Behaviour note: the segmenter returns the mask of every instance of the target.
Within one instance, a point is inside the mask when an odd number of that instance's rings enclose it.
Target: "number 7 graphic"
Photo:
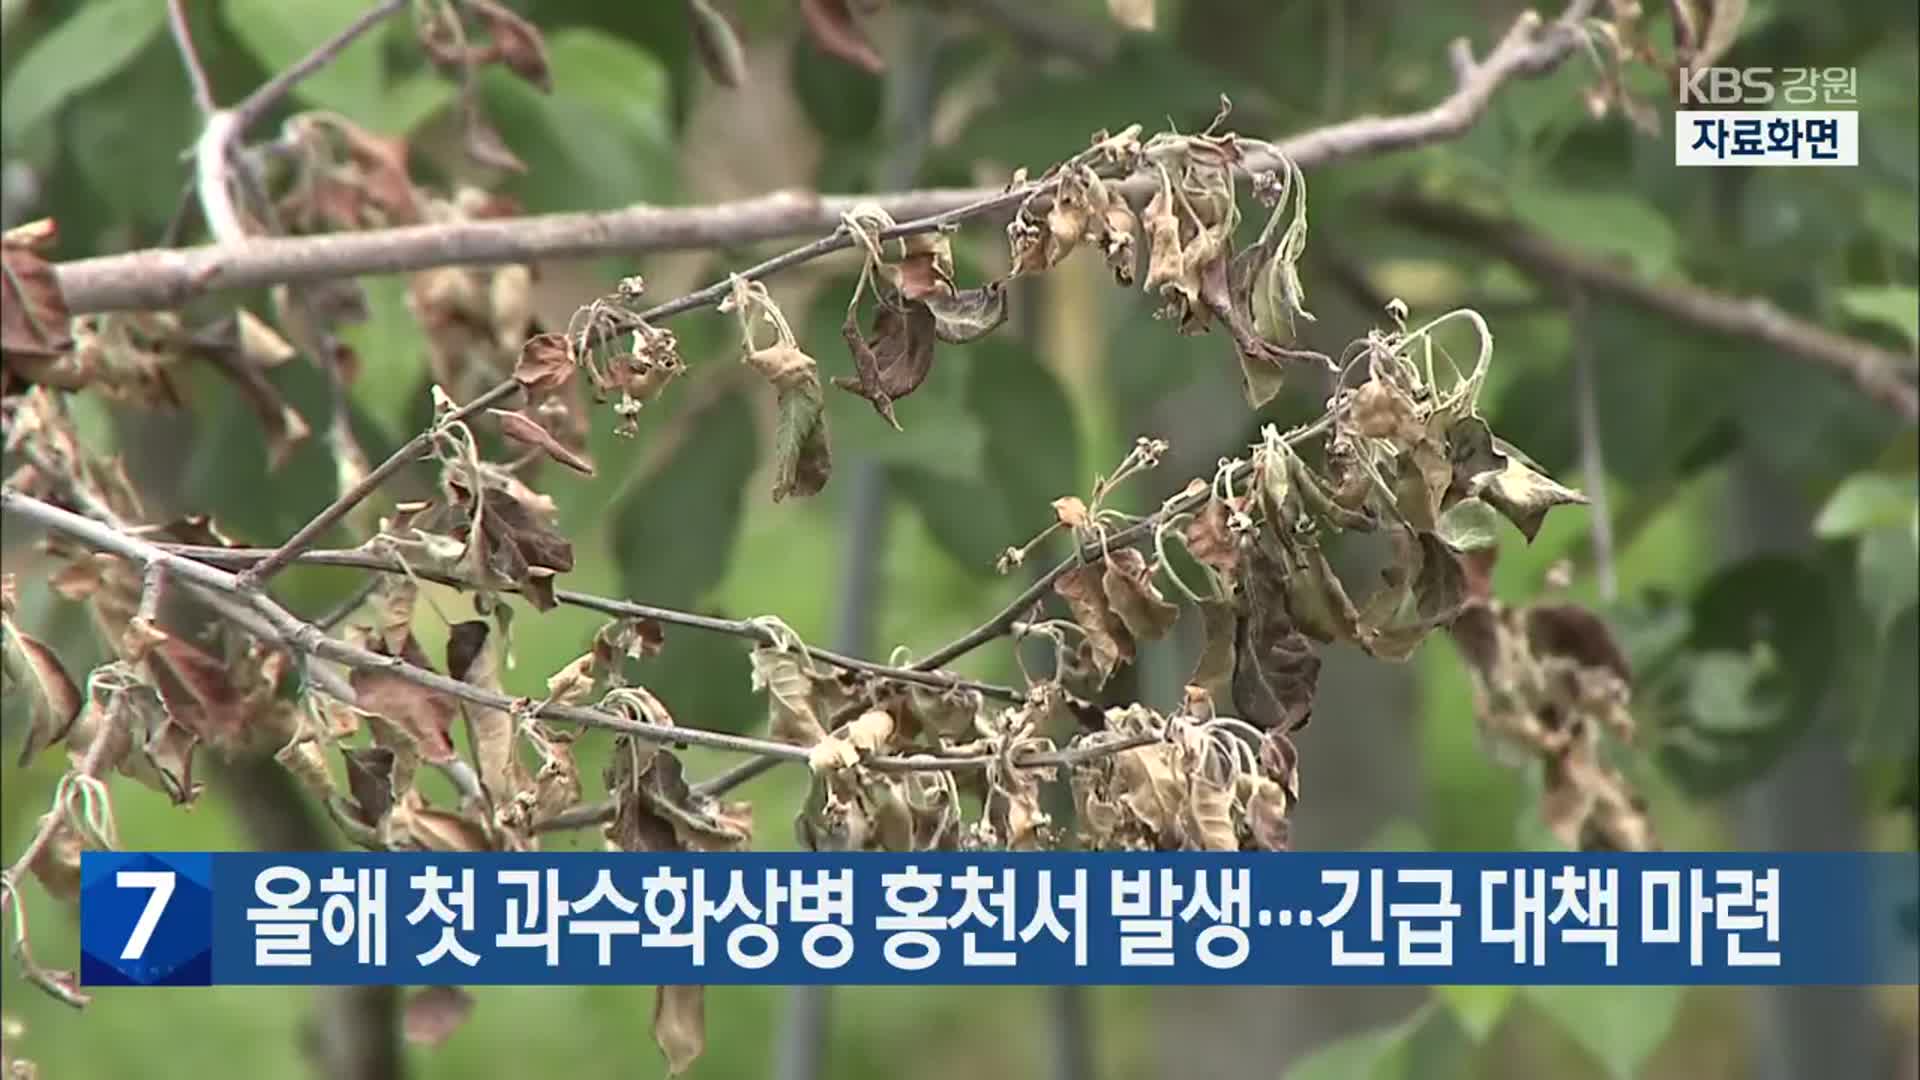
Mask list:
[[[174,871],[145,871],[121,870],[116,873],[115,886],[124,889],[148,888],[152,891],[119,957],[123,960],[138,960],[142,958],[167,904],[175,889],[176,875]]]

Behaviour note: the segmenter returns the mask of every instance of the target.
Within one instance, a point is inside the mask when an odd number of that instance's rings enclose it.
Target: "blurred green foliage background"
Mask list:
[[[1551,283],[1391,218],[1379,197],[1405,191],[1521,221],[1578,255],[1623,258],[1642,276],[1766,298],[1823,326],[1911,354],[1919,336],[1915,10],[1910,3],[1753,0],[1728,64],[1857,68],[1863,151],[1858,169],[1674,169],[1670,141],[1588,113],[1589,61],[1507,87],[1464,138],[1310,174],[1313,236],[1304,265],[1314,346],[1332,353],[1382,320],[1380,300],[1401,297],[1418,317],[1472,304],[1493,322],[1492,426],[1563,479],[1607,495],[1618,594],[1602,595],[1585,512],[1558,513],[1530,547],[1508,536],[1497,585],[1509,597],[1535,596],[1566,559],[1572,597],[1602,606],[1637,662],[1642,750],[1630,764],[1670,847],[1871,847],[1914,843],[1917,507],[1915,431],[1812,365],[1593,295],[1575,316]],[[282,109],[333,109],[370,130],[412,138],[416,180],[495,183],[532,213],[733,198],[785,186],[872,190],[907,131],[927,134],[913,185],[998,183],[1017,165],[1037,173],[1104,127],[1205,127],[1226,94],[1235,130],[1274,137],[1349,116],[1423,108],[1451,90],[1447,42],[1466,34],[1483,54],[1519,9],[1505,2],[1162,0],[1155,33],[1121,34],[1099,3],[897,2],[871,26],[883,55],[917,34],[932,62],[874,77],[820,53],[784,1],[733,3],[752,74],[743,90],[717,88],[696,57],[680,3],[520,3],[546,34],[556,90],[548,97],[489,70],[482,99],[526,175],[478,174],[457,155],[456,87],[424,65],[403,17],[352,47]],[[763,418],[735,391],[671,441],[675,388],[627,442],[596,414],[594,478],[543,472],[579,558],[572,588],[739,616],[776,613],[808,640],[829,643],[842,611],[849,477],[866,460],[887,477],[871,652],[923,653],[987,616],[1018,589],[991,562],[1047,522],[1049,499],[1083,489],[1143,432],[1172,440],[1174,458],[1134,493],[1142,509],[1273,423],[1319,412],[1308,385],[1250,415],[1222,335],[1182,339],[1084,258],[1016,294],[1014,331],[945,357],[892,434],[854,396],[829,392],[840,475],[818,500],[768,501]],[[1912,1037],[1912,996],[1796,998],[1734,991],[1446,989],[1417,994],[1102,989],[1085,993],[1094,1074],[1102,1077],[1805,1076],[1893,1075],[1879,1049]],[[198,121],[159,0],[5,0],[0,56],[8,218],[56,216],[64,259],[153,245],[174,213]],[[1532,813],[1531,778],[1487,760],[1475,736],[1466,672],[1439,637],[1402,669],[1355,661],[1333,674],[1303,748],[1300,845],[1497,849],[1551,845]],[[315,994],[244,988],[105,992],[80,1016],[20,983],[8,961],[0,990],[48,1078],[292,1077],[304,1072],[299,1033]],[[152,416],[75,402],[91,432],[119,449],[155,508],[209,512],[240,542],[277,543],[332,497],[334,468],[319,438],[270,475],[256,423],[211,376],[198,376],[187,412]],[[1048,1076],[1059,1047],[1053,990],[921,988],[838,991],[825,1076]],[[663,1072],[646,1030],[652,990],[476,988],[476,1016],[442,1047],[407,1051],[412,1076],[634,1078]],[[222,0],[188,7],[220,101],[234,101],[363,10],[364,0]],[[365,363],[352,392],[355,429],[378,460],[427,416],[423,343],[393,279],[367,279],[372,318],[348,332]],[[746,732],[765,720],[739,642],[676,632],[640,673],[686,724]],[[214,769],[208,796],[186,813],[134,784],[114,787],[121,835],[129,848],[223,849],[254,843]],[[713,989],[700,1078],[773,1076],[783,989]],[[543,266],[540,304],[551,325],[623,274],[644,271],[660,299],[753,260],[745,251]],[[773,283],[811,353],[841,371],[838,322],[855,263],[830,261]],[[509,691],[529,694],[585,647],[599,620],[564,608],[518,616]],[[78,611],[49,594],[10,534],[7,565],[23,574],[23,614],[79,671],[102,654]],[[7,754],[0,838],[15,852],[47,803],[60,755],[17,769]],[[751,784],[761,848],[789,847],[802,778],[780,769]],[[674,324],[697,380],[733,364],[732,319],[700,314]],[[1140,663],[1136,694],[1168,705],[1197,642],[1184,632]],[[298,567],[278,587],[295,611],[322,611],[352,590],[351,574]],[[1582,474],[1573,356],[1589,355],[1605,476]],[[76,952],[73,917],[29,889],[36,952],[56,965]],[[324,378],[298,363],[274,376],[303,414],[326,416]],[[956,243],[964,271],[1005,259],[999,230],[976,225]],[[1823,1052],[1811,1029],[1838,1012],[1867,1042]],[[971,656],[961,668],[1003,681],[1017,674],[1004,645]],[[927,79],[932,111],[903,117],[893,105],[904,77]],[[1035,19],[1066,27],[1075,58],[1021,30]],[[1630,83],[1671,122],[1658,76],[1642,71]],[[582,772],[594,786],[605,745],[586,739]],[[1667,41],[1665,4],[1646,4],[1652,41]]]

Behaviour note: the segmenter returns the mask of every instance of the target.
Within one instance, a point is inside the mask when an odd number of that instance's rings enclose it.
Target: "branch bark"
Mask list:
[[[65,534],[101,552],[116,555],[144,566],[163,565],[171,577],[231,598],[265,623],[260,632],[272,634],[281,646],[300,655],[333,662],[352,669],[379,671],[453,698],[504,711],[528,709],[530,714],[582,727],[611,730],[660,745],[692,745],[804,762],[810,757],[806,748],[791,744],[688,727],[668,727],[631,720],[602,710],[547,702],[536,704],[474,685],[333,638],[295,616],[263,594],[242,586],[237,576],[213,566],[172,553],[145,540],[9,488],[0,488],[0,510]],[[995,753],[963,755],[914,754],[877,756],[861,763],[866,767],[885,772],[982,769],[1001,760]],[[1012,762],[1016,767],[1047,768],[1085,759],[1086,755],[1117,752],[1143,743],[1136,740],[1122,740],[1023,756]],[[315,687],[351,703],[351,695],[315,679]]]
[[[877,204],[898,220],[929,218],[965,208],[972,217],[1007,212],[1050,182],[1041,180],[1004,191],[988,188],[942,188],[869,195],[820,195],[787,191],[737,202],[691,207],[638,206],[614,211],[532,216],[513,220],[420,226],[304,237],[252,238],[246,244],[151,250],[65,262],[55,268],[70,312],[174,308],[208,292],[370,274],[407,272],[447,265],[491,265],[547,259],[723,247],[837,230],[844,214],[863,204]],[[1472,62],[1464,41],[1454,44],[1457,85],[1449,96],[1428,109],[1397,116],[1359,118],[1311,130],[1270,145],[1253,145],[1245,164],[1252,171],[1271,170],[1285,156],[1304,169],[1416,147],[1458,136],[1480,118],[1497,91],[1511,79],[1544,75],[1573,53],[1590,0],[1576,0],[1561,18],[1548,25],[1531,12],[1520,17],[1482,62]],[[1120,185],[1132,196],[1143,197],[1152,179],[1143,175]],[[844,236],[830,251],[851,243]]]
[[[558,588],[553,595],[558,603],[615,616],[653,619],[663,623],[734,636],[765,645],[779,644],[777,637],[758,622],[705,615]],[[978,692],[989,698],[1011,702],[1023,701],[1025,696],[1013,688],[935,672],[919,666],[903,667],[867,660],[849,653],[802,644],[800,648],[812,659],[844,669],[945,690],[956,689]],[[469,590],[480,587],[469,579],[420,567],[408,567],[373,552],[361,550],[316,550],[300,553],[295,560],[303,564],[362,569],[391,574],[409,573],[418,578]],[[263,548],[232,548],[166,544],[157,546],[172,554],[217,566],[243,568],[258,564],[275,550]]]
[[[1833,332],[1784,312],[1767,300],[1733,296],[1676,280],[1644,280],[1626,267],[1571,251],[1519,224],[1457,206],[1410,195],[1395,195],[1383,201],[1383,207],[1395,221],[1471,245],[1547,279],[1625,301],[1689,325],[1761,344],[1801,361],[1814,364],[1850,382],[1871,399],[1911,423],[1920,417],[1920,394],[1913,381],[1915,358]]]

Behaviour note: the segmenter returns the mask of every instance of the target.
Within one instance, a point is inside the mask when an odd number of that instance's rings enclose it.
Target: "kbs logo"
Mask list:
[[[1816,105],[1856,105],[1856,71],[1851,68],[1748,68],[1711,67],[1682,69],[1679,85],[1679,108],[1685,109],[1691,106],[1769,106],[1778,101],[1789,107],[1804,107]]]
[[[1774,101],[1776,95],[1772,68],[1713,68],[1682,69],[1679,91],[1680,104],[1683,108],[1689,105],[1767,105]]]

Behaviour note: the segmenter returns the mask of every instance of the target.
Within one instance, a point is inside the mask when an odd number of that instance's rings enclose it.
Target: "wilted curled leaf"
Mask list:
[[[465,0],[466,5],[483,21],[491,38],[491,49],[507,68],[544,93],[551,92],[552,84],[544,40],[538,28],[529,21],[494,0]]]
[[[380,828],[396,802],[395,774],[396,754],[392,748],[375,746],[362,748],[342,748],[347,783],[356,816],[362,824],[375,829]],[[401,782],[410,783],[410,777]]]
[[[1280,561],[1286,568],[1284,575],[1288,612],[1295,626],[1310,638],[1320,642],[1349,641],[1358,637],[1359,615],[1338,576],[1314,540],[1289,535],[1282,543]]]
[[[1066,603],[1076,622],[1084,631],[1094,664],[1103,683],[1121,663],[1132,661],[1134,653],[1133,640],[1125,622],[1114,610],[1103,587],[1103,566],[1087,564],[1075,568],[1055,580],[1052,588]]]
[[[151,657],[157,690],[173,720],[209,743],[227,750],[242,745],[263,713],[272,686],[256,687],[251,694],[243,693],[232,681],[239,669],[176,635],[155,644]]]
[[[1361,612],[1359,642],[1373,657],[1390,660],[1406,660],[1431,631],[1449,625],[1468,599],[1467,578],[1460,555],[1437,534],[1396,528],[1391,535],[1395,559],[1382,573],[1383,583],[1367,600]]]
[[[779,414],[775,442],[775,471],[772,498],[777,502],[793,494],[805,496],[820,492],[831,474],[831,453],[824,398],[815,360],[794,345],[778,344],[748,353],[745,361],[770,382],[777,392]]]
[[[1153,569],[1139,551],[1129,547],[1110,552],[1102,578],[1102,589],[1112,612],[1118,617],[1135,640],[1156,640],[1166,635],[1177,621],[1179,608],[1164,598],[1152,581]]]
[[[74,348],[69,332],[70,316],[51,263],[46,258],[57,241],[58,231],[53,219],[45,218],[11,228],[0,236],[0,263],[4,263],[4,280],[0,282],[0,360],[4,361],[8,384],[16,377],[28,382],[37,381],[35,374]]]
[[[79,691],[50,647],[20,630],[11,617],[0,619],[0,635],[4,636],[0,653],[0,674],[4,674],[7,688],[24,694],[28,702],[28,721],[19,762],[23,766],[44,748],[57,742],[66,735],[84,703]]]
[[[663,985],[657,987],[653,1021],[654,1038],[667,1062],[669,1076],[680,1076],[704,1053],[706,1042],[704,986]]]
[[[544,333],[528,339],[521,350],[513,371],[514,379],[530,391],[554,392],[568,384],[575,374],[575,362],[570,341],[562,334]]]
[[[517,756],[517,737],[514,716],[508,711],[464,701],[455,702],[466,716],[482,786],[497,806],[506,803],[529,786],[525,771]],[[452,625],[447,648],[448,674],[455,679],[497,692],[501,691],[498,654],[499,646],[493,642],[490,621],[475,619]]]
[[[1449,501],[1478,496],[1513,522],[1530,542],[1535,537],[1548,511],[1555,506],[1587,503],[1587,496],[1552,481],[1525,455],[1492,434],[1485,421],[1475,415],[1457,421],[1447,432],[1454,479],[1448,494]]]
[[[933,316],[935,334],[939,340],[951,344],[966,344],[984,337],[1004,324],[1007,318],[1007,295],[1004,283],[990,282],[976,288],[960,290],[949,293],[937,292],[921,300]]]
[[[1089,511],[1084,501],[1076,496],[1064,496],[1053,500],[1051,505],[1060,524],[1072,530],[1081,530],[1089,527],[1091,523]]]
[[[801,658],[792,653],[770,647],[761,647],[751,654],[753,689],[767,692],[769,703],[769,735],[776,740],[809,747],[827,736],[826,719],[815,706],[816,682],[806,671]]]
[[[702,64],[717,84],[735,90],[746,83],[748,75],[745,53],[738,34],[725,15],[716,10],[708,0],[687,0],[687,8],[693,40]]]
[[[936,338],[935,317],[923,302],[893,301],[883,297],[875,312],[872,337],[864,337],[851,310],[841,329],[853,358],[856,377],[836,377],[833,384],[867,399],[881,416],[898,430],[892,402],[910,394],[924,382],[933,364]]]
[[[356,668],[349,677],[360,709],[380,717],[412,739],[421,758],[430,763],[452,761],[456,755],[450,731],[457,712],[455,703],[444,695],[384,669]],[[409,634],[401,649],[391,654],[416,667],[431,668],[417,641]],[[372,651],[383,652],[382,642],[369,642]]]
[[[884,709],[869,709],[853,721],[830,733],[810,748],[809,765],[817,773],[853,767],[864,758],[879,752],[893,735],[895,727],[894,717]]]
[[[1241,718],[1263,730],[1287,732],[1304,726],[1311,717],[1320,663],[1313,644],[1294,625],[1287,606],[1285,568],[1257,546],[1243,573],[1241,605],[1237,617],[1232,698]]]
[[[467,512],[467,522],[454,533],[465,542],[487,579],[514,582],[538,610],[549,610],[554,606],[552,576],[573,569],[572,544],[545,521],[552,511],[551,500],[532,491],[506,471],[482,465],[482,491],[477,508],[466,472],[448,472],[447,485],[452,503]],[[472,527],[477,517],[482,537],[474,538]]]
[[[431,986],[420,989],[409,997],[404,1007],[403,1031],[408,1043],[436,1047],[440,1045],[464,1024],[474,1009],[474,998],[463,989],[453,986]]]
[[[872,74],[879,74],[885,70],[885,62],[876,51],[859,25],[846,0],[800,0],[800,7],[809,35],[817,47],[828,54]]]
[[[82,835],[70,822],[63,820],[55,825],[49,841],[39,850],[27,869],[39,880],[48,894],[63,902],[77,901],[80,894],[80,873],[81,853],[84,847]],[[16,897],[11,899],[16,903],[21,902]]]
[[[556,462],[585,475],[594,475],[595,470],[591,461],[562,444],[540,423],[521,412],[489,408],[488,414],[499,422],[503,434],[514,441],[541,451]]]
[[[618,737],[604,777],[615,802],[617,813],[606,834],[620,849],[631,851],[743,851],[751,840],[752,824],[751,807],[748,803],[723,801],[694,791],[686,782],[683,765],[672,752],[652,746],[643,746],[629,736]]]
[[[397,849],[446,852],[475,852],[492,850],[496,847],[485,825],[465,816],[425,805],[417,790],[405,792],[393,807],[386,830],[389,844]]]

